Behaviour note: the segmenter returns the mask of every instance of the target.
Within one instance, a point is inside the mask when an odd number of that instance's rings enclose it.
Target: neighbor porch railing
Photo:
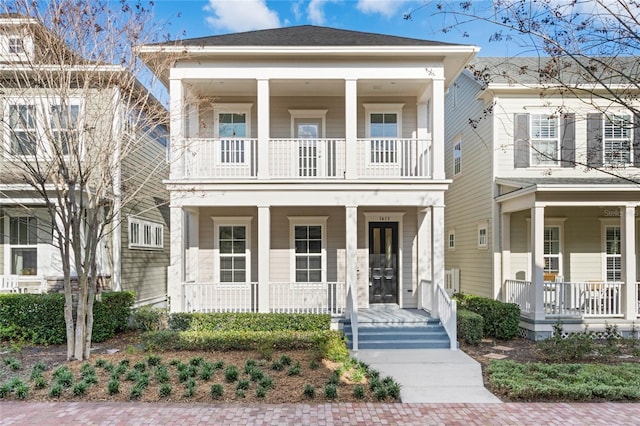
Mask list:
[[[544,282],[543,293],[544,312],[547,317],[622,317],[622,298],[624,283],[618,282]],[[528,314],[532,312],[533,300],[535,296],[531,282],[518,280],[506,280],[504,284],[503,293],[505,301],[518,304],[522,313]]]
[[[205,283],[187,282],[183,284],[184,292],[184,308],[186,312],[257,312],[258,302],[258,286],[257,282],[247,283]]]
[[[273,282],[269,284],[270,290],[270,311],[275,312],[298,313],[317,313],[330,314],[334,316],[338,316],[343,314],[345,310],[346,300],[346,287],[344,282],[307,282],[303,283],[283,282]]]
[[[447,334],[450,340],[450,349],[457,350],[457,305],[456,301],[450,298],[445,289],[441,286],[436,285],[435,290],[431,281],[422,280],[419,286],[421,306],[425,311],[429,312],[431,316],[439,319]]]

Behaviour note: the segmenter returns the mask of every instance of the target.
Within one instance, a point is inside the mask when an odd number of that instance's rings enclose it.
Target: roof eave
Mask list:
[[[172,46],[162,46],[144,45],[137,48],[137,53],[141,55],[163,53],[179,53],[195,55],[203,55],[220,54],[237,56],[250,55],[297,55],[301,54],[310,55],[334,55],[338,54],[349,55],[369,55],[373,54],[386,55],[422,55],[429,54],[433,55],[452,54],[458,53],[463,54],[477,53],[480,48],[470,45],[449,45],[427,46],[293,46],[289,47],[283,46],[184,46],[180,45]]]

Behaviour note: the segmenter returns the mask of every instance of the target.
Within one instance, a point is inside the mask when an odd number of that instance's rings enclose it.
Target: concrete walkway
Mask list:
[[[379,371],[382,376],[391,376],[401,384],[401,398],[404,403],[500,403],[501,401],[487,390],[483,384],[481,365],[462,351],[453,351],[444,349],[369,350],[351,353],[354,357],[366,363],[374,369]]]

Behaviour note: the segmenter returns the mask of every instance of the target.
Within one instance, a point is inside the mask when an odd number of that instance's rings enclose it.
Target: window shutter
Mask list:
[[[589,113],[587,116],[587,164],[591,167],[603,167],[603,144],[602,121],[602,114],[598,113]]]
[[[514,168],[524,168],[529,167],[530,163],[529,130],[529,114],[514,114]]]
[[[633,130],[633,161],[634,167],[640,167],[640,114],[634,114]]]
[[[561,121],[561,167],[575,167],[575,114],[570,113],[568,114],[563,114]]]

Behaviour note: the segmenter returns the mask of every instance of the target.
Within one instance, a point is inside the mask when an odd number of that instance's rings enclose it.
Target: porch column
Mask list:
[[[345,179],[355,179],[357,176],[357,126],[357,79],[347,79],[345,82],[345,158]]]
[[[637,319],[637,305],[636,262],[635,237],[636,232],[635,225],[635,205],[627,205],[622,207],[620,212],[622,264],[622,277],[624,283],[622,298],[622,308],[625,319]]]
[[[258,312],[269,312],[270,308],[270,290],[269,286],[270,274],[270,206],[258,206]]]
[[[422,292],[426,289],[420,284],[424,281],[430,281],[430,272],[431,235],[431,210],[427,208],[418,207],[418,223],[417,246],[417,262],[418,298],[418,308],[430,310],[432,307],[423,305],[424,300]]]
[[[500,293],[504,285],[504,281],[507,279],[511,279],[511,261],[510,257],[511,253],[510,243],[511,239],[510,230],[510,213],[502,213],[501,216],[501,264]],[[502,294],[503,301],[507,301],[504,294]]]
[[[258,179],[267,179],[269,176],[269,150],[270,128],[270,88],[268,79],[257,79],[257,114],[258,118],[257,125],[257,153],[258,165],[257,174]]]
[[[532,292],[530,296],[532,304],[532,309],[535,320],[541,320],[545,318],[544,303],[544,206],[536,204],[531,210],[531,276]]]
[[[184,97],[182,80],[171,78],[170,83],[170,156],[171,160],[170,169],[170,179],[181,179],[185,174],[184,141],[184,121],[186,109],[184,103]]]
[[[167,273],[167,292],[171,312],[183,312],[185,308],[184,305],[183,284],[184,274],[184,258],[185,254],[184,239],[185,217],[182,207],[170,207],[170,214],[171,225],[170,230],[170,263]]]
[[[199,281],[199,246],[199,209],[185,209],[186,223],[184,234],[186,236],[185,247],[185,255],[186,259],[185,266],[185,279],[188,281]]]
[[[445,252],[444,241],[444,205],[435,205],[431,207],[432,213],[432,278],[434,294],[432,296],[432,301],[437,301],[435,292],[437,287],[444,287],[444,256]],[[432,307],[431,316],[435,318],[439,318],[438,306],[435,302]]]
[[[357,312],[358,310],[358,277],[357,270],[358,266],[357,255],[357,206],[346,206],[345,209],[345,239],[345,276],[347,291],[347,314],[351,314],[351,308]]]
[[[432,106],[431,110],[432,118],[432,147],[431,151],[432,179],[445,179],[444,142],[444,78],[434,78],[432,81]]]

